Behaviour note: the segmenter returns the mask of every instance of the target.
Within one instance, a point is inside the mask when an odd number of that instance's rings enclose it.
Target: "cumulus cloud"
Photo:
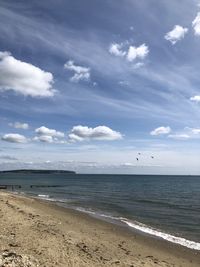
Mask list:
[[[195,35],[199,36],[200,34],[200,12],[198,12],[197,15],[193,21],[192,24]]]
[[[160,127],[159,127],[150,132],[151,135],[155,136],[159,135],[168,134],[171,132],[171,128],[168,126],[166,127],[162,126]]]
[[[57,131],[54,129],[50,129],[44,126],[42,126],[36,129],[35,130],[36,133],[41,136],[45,136],[58,137],[64,137],[64,133],[59,131]]]
[[[127,61],[132,62],[136,61],[137,60],[143,60],[148,55],[149,51],[149,49],[147,45],[145,44],[143,44],[137,47],[131,45],[127,47],[126,51],[122,49],[125,45],[129,44],[128,40],[127,42],[119,44],[115,43],[112,43],[109,48],[109,51],[112,55],[125,58]],[[135,68],[138,68],[144,65],[144,63],[142,62],[138,62],[136,63],[135,64]]]
[[[200,95],[197,95],[190,98],[191,101],[199,103],[200,101]]]
[[[130,63],[131,62],[137,59],[143,59],[148,55],[149,51],[148,46],[145,44],[143,44],[137,47],[133,46],[129,46],[129,48],[127,54],[127,59]]]
[[[179,25],[175,25],[172,31],[168,32],[165,36],[165,39],[171,42],[173,45],[177,43],[176,42],[184,38],[185,34],[189,31],[188,30],[187,28],[183,28],[183,27]]]
[[[122,136],[120,132],[117,132],[106,126],[98,126],[94,128],[90,128],[86,126],[85,126],[77,125],[79,126],[74,126],[68,136],[70,141],[74,142],[78,141],[91,140],[117,140],[122,139]]]
[[[16,92],[25,96],[38,97],[51,97],[55,94],[55,90],[52,88],[53,80],[53,76],[50,72],[46,72],[39,68],[29,63],[24,62],[16,59],[8,52],[0,52],[0,90],[2,91],[11,90]]]
[[[27,138],[24,136],[19,134],[13,133],[8,133],[10,134],[6,134],[1,138],[4,142],[5,141],[13,143],[25,143],[27,142]]]
[[[90,79],[90,68],[85,67],[76,65],[75,66],[74,61],[70,60],[64,64],[64,68],[73,72],[74,74],[70,79],[71,82],[79,82],[81,80],[85,81],[89,81]]]
[[[34,139],[32,140],[36,141],[40,141],[46,143],[53,143],[54,141],[53,137],[48,135],[43,135],[39,136],[34,137]]]
[[[17,129],[24,129],[25,130],[29,128],[29,125],[26,123],[14,122],[16,123],[9,123],[9,127],[10,126]]]
[[[110,54],[112,54],[116,56],[122,57],[126,55],[126,52],[122,50],[122,44],[121,44],[114,43],[110,45],[109,50]]]
[[[34,141],[38,141],[46,143],[65,143],[65,141],[59,139],[62,138],[65,136],[63,132],[58,131],[54,129],[50,129],[44,126],[38,127],[40,128],[35,129],[35,133],[39,136],[34,137],[33,139]]]

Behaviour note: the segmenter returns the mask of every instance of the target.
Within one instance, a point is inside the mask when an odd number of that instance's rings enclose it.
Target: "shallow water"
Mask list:
[[[93,214],[98,214],[101,216],[107,216],[124,222],[129,226],[141,231],[167,239],[172,242],[179,243],[200,250],[200,177],[196,176],[168,176],[128,175],[96,175],[52,174],[0,174],[0,184],[21,185],[21,188],[14,187],[14,190],[49,200],[58,202],[62,205],[78,209]],[[187,240],[195,241],[195,245],[192,243],[188,244]]]

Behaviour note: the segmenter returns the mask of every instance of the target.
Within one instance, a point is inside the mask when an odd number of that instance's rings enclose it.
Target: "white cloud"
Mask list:
[[[168,137],[173,139],[180,140],[186,140],[190,138],[191,137],[187,134],[172,134],[174,135],[169,135]]]
[[[190,133],[188,134],[199,135],[200,133],[200,128],[195,128],[185,127],[185,131],[186,130]]]
[[[192,131],[192,133],[196,135],[200,134],[200,128],[193,128]]]
[[[142,62],[137,62],[133,67],[135,68],[133,69],[138,69],[144,66],[145,64]]]
[[[200,137],[200,128],[194,128],[186,127],[185,126],[184,131],[169,135],[167,136],[170,138],[178,140],[196,139],[199,139]]]
[[[29,63],[23,62],[14,58],[9,52],[0,52],[0,91],[12,90],[16,92],[25,96],[40,97],[52,97],[56,91],[52,88],[53,80],[53,76],[50,72],[46,72],[39,68]]]
[[[143,59],[148,55],[149,51],[148,46],[145,44],[143,44],[138,47],[133,46],[129,46],[129,48],[127,54],[127,59],[130,63],[131,62],[137,59]]]
[[[9,123],[9,126],[13,127],[17,129],[24,129],[25,130],[29,128],[29,125],[26,123],[14,122],[16,123]]]
[[[171,128],[168,126],[166,127],[162,126],[160,127],[159,127],[150,132],[150,134],[155,136],[159,135],[168,134],[171,132]]]
[[[122,50],[122,44],[121,44],[114,43],[110,45],[109,50],[110,54],[112,54],[116,56],[122,57],[126,55],[126,52]]]
[[[75,130],[72,130],[72,131],[68,136],[70,142],[77,142],[82,141],[86,138],[81,137],[77,134],[74,134],[73,131]]]
[[[110,55],[111,54],[120,57],[125,57],[127,61],[132,62],[138,59],[142,60],[148,55],[149,51],[149,49],[147,45],[145,44],[143,44],[137,47],[133,46],[129,46],[127,51],[123,50],[122,47],[129,44],[129,42],[127,41],[121,44],[113,43],[112,43],[109,48]],[[145,64],[142,62],[137,62],[134,66],[135,69],[138,68],[142,67]]]
[[[41,136],[37,136],[33,138],[33,141],[38,141],[46,143],[50,143],[61,144],[65,144],[67,143],[66,140],[62,140],[55,137],[54,137],[47,135],[39,135]]]
[[[34,140],[35,141],[39,141],[47,143],[53,143],[54,141],[53,137],[48,135],[42,135],[40,136],[34,137],[33,141]]]
[[[74,74],[70,79],[70,81],[75,82],[79,82],[80,80],[89,81],[90,79],[90,68],[80,66],[73,64],[75,63],[71,60],[70,60],[64,64],[64,68],[66,69],[74,72]]]
[[[190,98],[190,100],[194,102],[198,102],[196,103],[200,102],[200,95],[197,95]]]
[[[34,141],[39,141],[47,143],[66,143],[66,141],[61,140],[58,138],[63,138],[65,136],[63,132],[57,131],[54,129],[50,129],[44,126],[42,126],[34,130],[39,135],[33,138]]]
[[[193,21],[192,24],[194,31],[195,35],[200,35],[200,12],[198,12],[197,15]]]
[[[119,166],[124,167],[135,167],[136,165],[136,164],[128,162],[124,162],[126,163],[123,163]]]
[[[25,143],[27,142],[27,138],[24,136],[19,134],[13,133],[8,133],[10,134],[5,134],[1,139],[4,141],[15,143]]]
[[[42,127],[35,129],[35,131],[38,135],[43,136],[59,137],[64,137],[64,133],[59,131],[57,131],[54,129],[50,129],[44,126],[40,126]]]
[[[70,141],[74,142],[78,141],[91,140],[117,140],[122,139],[122,136],[120,132],[117,132],[106,126],[98,126],[94,128],[90,128],[86,126],[82,126],[81,125],[77,126],[74,126],[68,136]]]
[[[183,27],[179,25],[175,25],[172,31],[169,32],[165,35],[165,39],[171,42],[173,45],[178,41],[184,38],[185,34],[189,31],[188,30],[187,28],[183,28]]]

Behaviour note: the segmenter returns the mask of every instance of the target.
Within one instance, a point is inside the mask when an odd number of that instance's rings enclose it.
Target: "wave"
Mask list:
[[[168,234],[157,229],[154,229],[144,224],[138,222],[134,222],[130,221],[125,218],[121,218],[121,221],[128,225],[130,227],[145,233],[151,235],[158,237],[173,243],[181,245],[188,248],[196,250],[200,250],[200,243],[185,239],[185,238],[174,236],[170,234]]]
[[[47,198],[48,200],[49,196],[50,195],[40,194],[37,196],[40,198],[45,198],[46,199]]]
[[[41,194],[38,194],[36,198],[38,198],[44,200],[50,201],[53,202],[62,203],[66,203],[69,201],[66,199],[53,198],[49,195]]]
[[[166,233],[159,229],[156,229],[144,224],[137,221],[133,221],[123,217],[112,216],[111,214],[107,214],[99,212],[93,210],[80,207],[74,207],[70,205],[73,209],[89,214],[89,215],[104,219],[108,219],[114,222],[125,224],[129,227],[152,236],[160,238],[173,243],[176,244],[195,250],[200,250],[200,243],[180,237],[175,236],[171,234]],[[38,196],[37,194],[37,198],[54,202],[61,203],[69,203],[70,201],[66,199],[60,199],[52,198],[48,195],[39,194]]]
[[[75,209],[82,212],[93,215],[97,217],[102,217],[114,220],[118,220],[118,217],[113,216],[104,214],[99,212],[97,212],[87,209],[79,207],[76,207]]]
[[[164,232],[158,229],[155,229],[142,223],[135,221],[131,221],[126,218],[121,217],[117,217],[101,213],[78,207],[77,206],[76,210],[93,215],[93,216],[102,217],[112,220],[118,221],[127,225],[131,228],[133,228],[139,231],[150,235],[156,237],[163,239],[172,243],[176,244],[195,250],[200,250],[200,243],[193,241],[185,239],[185,238],[174,236],[170,234]]]

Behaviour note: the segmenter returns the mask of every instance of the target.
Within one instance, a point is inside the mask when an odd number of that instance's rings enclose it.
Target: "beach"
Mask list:
[[[199,251],[193,250],[162,240],[143,235],[139,233],[131,231],[126,228],[97,219],[83,213],[69,209],[63,208],[49,202],[5,192],[0,192],[0,266],[42,266],[40,267],[67,266],[93,267],[100,266],[115,266],[140,267],[160,266],[167,267],[171,266],[178,267],[195,267],[200,266],[200,255]]]

